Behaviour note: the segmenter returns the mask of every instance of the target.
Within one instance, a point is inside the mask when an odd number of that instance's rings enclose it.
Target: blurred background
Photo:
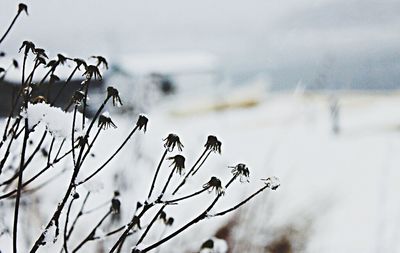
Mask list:
[[[280,1],[250,0],[246,1],[210,0],[194,1],[180,0],[158,1],[41,0],[27,2],[30,16],[19,18],[11,33],[0,47],[7,54],[0,58],[0,66],[10,66],[1,85],[1,114],[5,115],[9,108],[11,89],[19,83],[21,70],[11,67],[12,58],[21,61],[22,55],[17,53],[22,41],[29,40],[46,49],[50,58],[61,52],[70,57],[88,58],[93,55],[102,55],[108,60],[109,69],[102,72],[104,79],[91,92],[91,104],[102,101],[105,88],[111,84],[119,89],[124,105],[120,108],[108,108],[118,126],[114,136],[123,136],[138,114],[144,112],[150,116],[149,132],[126,150],[125,155],[104,174],[98,201],[117,187],[125,199],[144,199],[141,189],[149,187],[146,179],[133,186],[130,180],[135,177],[150,178],[162,150],[162,139],[171,131],[179,134],[183,140],[188,161],[195,161],[208,135],[215,134],[223,141],[223,155],[210,158],[203,182],[211,172],[229,178],[229,166],[242,162],[249,165],[252,185],[238,185],[222,207],[232,205],[255,190],[260,179],[273,175],[280,178],[282,185],[278,191],[264,194],[233,215],[205,222],[162,248],[160,252],[196,252],[205,240],[215,237],[226,241],[215,252],[262,252],[278,253],[301,252],[400,252],[400,205],[398,201],[399,184],[400,118],[400,0],[294,0]],[[4,31],[14,15],[18,1],[7,0],[0,4],[0,32]],[[104,147],[97,147],[97,157],[101,157],[115,141],[112,135],[103,138]],[[194,205],[202,205],[201,200],[176,213],[176,217],[186,217]],[[70,70],[56,72],[62,81],[68,77]],[[139,174],[126,164],[136,164],[143,169]],[[132,202],[127,204],[125,216],[129,219]],[[78,86],[83,77],[76,75],[74,80]],[[59,197],[55,196],[48,205],[54,205]],[[177,219],[177,227],[185,221]],[[77,86],[71,86],[70,94]]]

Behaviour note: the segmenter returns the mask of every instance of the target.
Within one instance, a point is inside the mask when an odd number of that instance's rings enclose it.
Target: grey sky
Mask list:
[[[300,81],[310,87],[320,86],[331,87],[393,86],[399,84],[400,76],[400,1],[384,0],[250,0],[244,1],[222,0],[204,0],[198,1],[180,0],[154,1],[52,0],[28,1],[30,16],[21,18],[4,45],[8,52],[16,51],[21,41],[27,39],[55,53],[61,50],[69,55],[78,56],[97,54],[116,57],[121,54],[192,51],[205,51],[217,55],[221,60],[223,69],[235,75],[238,79],[250,77],[260,72],[270,77],[274,85],[283,86],[292,86]],[[0,29],[10,22],[18,1],[3,0],[1,4],[0,13]]]

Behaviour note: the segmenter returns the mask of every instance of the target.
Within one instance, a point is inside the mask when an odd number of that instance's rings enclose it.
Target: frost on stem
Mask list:
[[[176,169],[178,174],[181,175],[182,175],[185,168],[185,157],[181,155],[175,155],[177,156],[166,158],[169,160],[173,160],[172,164],[170,166],[174,165],[173,169]]]
[[[280,185],[280,183],[279,178],[275,177],[269,177],[266,179],[261,179],[266,185],[268,187],[272,190],[276,190]]]
[[[179,151],[181,151],[184,146],[183,145],[180,141],[180,138],[176,135],[171,133],[162,141],[165,141],[164,147],[170,152],[172,152],[176,145]]]
[[[203,188],[210,190],[208,191],[210,192],[214,190],[217,195],[224,195],[225,190],[224,189],[222,185],[222,182],[217,177],[213,176],[207,183],[203,185]]]
[[[235,166],[229,166],[229,168],[233,168],[231,172],[235,177],[239,177],[240,182],[249,182],[249,177],[250,173],[248,168],[245,164],[241,163],[240,163]]]
[[[210,135],[209,135],[207,139],[207,141],[205,145],[203,146],[208,150],[212,150],[210,151],[219,152],[217,153],[221,154],[221,149],[222,143],[218,140],[216,136]]]

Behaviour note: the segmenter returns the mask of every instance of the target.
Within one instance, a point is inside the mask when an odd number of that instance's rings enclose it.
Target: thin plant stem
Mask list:
[[[20,201],[22,186],[23,173],[23,169],[25,162],[25,155],[28,137],[29,137],[28,120],[29,119],[25,118],[25,131],[22,148],[21,155],[19,174],[18,181],[17,193],[15,205],[14,219],[13,228],[13,253],[17,253],[17,237],[18,231],[17,233],[18,225],[18,219],[19,213]],[[27,102],[25,102],[25,109],[27,106]]]
[[[136,244],[136,246],[140,244],[143,241],[147,234],[150,230],[150,229],[155,222],[163,211],[165,209],[166,205],[163,205],[155,215],[149,224],[146,228],[142,235]]]
[[[77,215],[71,225],[66,236],[67,241],[68,240],[72,234],[73,231],[77,222],[82,215],[84,214],[83,211],[89,197],[90,193],[90,191],[88,191],[83,201],[80,209]]]
[[[154,188],[157,177],[162,164],[167,154],[168,150],[169,149],[165,149],[165,150],[162,156],[157,168],[154,176],[153,179],[150,190],[148,196],[148,198],[149,200],[151,196]]]
[[[108,216],[112,213],[110,209],[101,219],[97,224],[92,230],[86,238],[82,240],[80,244],[78,244],[78,246],[71,252],[73,253],[77,252],[81,247],[89,241],[92,240],[95,235],[96,230],[97,230]]]
[[[193,176],[197,173],[204,163],[211,153],[212,151],[211,149],[207,154],[206,156],[195,171],[193,171],[192,176]]]
[[[175,195],[182,186],[186,183],[187,179],[190,175],[197,165],[201,160],[206,153],[208,149],[206,148],[204,151],[188,172],[185,176],[181,183],[178,186],[173,192],[172,195]]]
[[[19,16],[21,12],[22,11],[18,11],[16,15],[13,19],[11,23],[8,28],[4,34],[1,38],[0,40],[0,44],[2,43],[12,28]]]
[[[57,101],[60,96],[64,90],[66,86],[71,80],[75,73],[78,69],[78,66],[76,66],[68,78],[64,83],[60,90],[58,92],[54,99],[51,103],[51,106],[53,106]]]
[[[162,201],[162,203],[169,204],[175,204],[177,202],[193,197],[198,195],[208,190],[209,188],[210,187],[205,187],[207,188],[204,188],[200,190],[189,195],[183,197],[170,200]]]
[[[126,139],[124,141],[118,148],[110,157],[106,162],[102,164],[99,168],[83,180],[78,183],[77,182],[77,186],[83,184],[88,181],[101,171],[110,161],[114,159],[114,157],[118,154],[128,141],[138,128],[138,126],[136,126],[130,133]]]

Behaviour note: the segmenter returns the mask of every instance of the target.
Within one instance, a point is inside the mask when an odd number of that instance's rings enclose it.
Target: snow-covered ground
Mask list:
[[[121,191],[122,219],[116,223],[104,225],[103,232],[127,222],[131,216],[137,201],[145,201],[155,168],[163,152],[162,140],[171,132],[179,135],[185,147],[182,153],[187,159],[187,169],[197,159],[209,134],[216,135],[222,142],[222,155],[212,154],[200,172],[182,191],[182,195],[199,189],[214,174],[226,182],[230,177],[228,166],[245,163],[250,167],[251,184],[236,182],[228,191],[213,211],[223,210],[239,201],[263,185],[259,179],[274,175],[279,177],[282,185],[276,192],[265,192],[240,211],[239,223],[234,232],[233,238],[238,241],[245,241],[255,245],[250,252],[261,252],[283,228],[294,225],[305,236],[306,252],[400,252],[400,244],[397,239],[400,234],[400,205],[397,200],[400,158],[397,154],[400,152],[400,93],[370,93],[342,92],[337,95],[340,106],[339,118],[341,129],[339,136],[332,133],[329,111],[329,95],[314,93],[283,93],[236,96],[222,98],[192,99],[176,99],[155,107],[148,114],[149,120],[148,131],[136,133],[127,147],[97,178],[77,190],[83,197],[88,188],[96,191],[89,200],[88,205],[93,207],[112,197],[112,191],[117,190]],[[33,245],[27,235],[38,234],[62,195],[70,176],[71,168],[67,167],[68,171],[34,195],[24,199],[33,204],[24,208],[21,217],[21,248]],[[101,165],[118,146],[135,124],[138,116],[116,115],[112,119],[119,128],[106,130],[99,138],[99,142],[92,152],[96,155],[89,158],[80,176],[82,178]],[[161,252],[195,252],[208,239],[236,214],[205,220],[163,246]],[[175,224],[164,233],[168,234],[202,212],[212,198],[208,193],[197,198],[166,209],[167,215],[175,217]],[[104,208],[84,218],[78,226],[78,232],[69,244],[73,246],[90,231],[86,221],[96,222],[108,209]],[[12,218],[12,201],[2,201],[0,226],[9,225]],[[10,233],[0,236],[0,249],[4,252],[11,252]],[[165,227],[158,223],[152,235],[143,242],[146,246],[161,236]],[[55,245],[46,246],[44,252],[53,252],[61,248],[59,239]],[[168,160],[161,169],[160,180],[168,176]],[[131,237],[126,244],[132,246],[136,237]],[[34,173],[32,168],[25,173],[27,178]],[[158,183],[155,192],[159,192],[164,184]],[[86,245],[88,249],[98,244],[93,242]],[[73,209],[76,213],[81,204],[76,204]],[[244,252],[238,250],[239,245],[235,244],[234,252]],[[46,196],[37,200],[32,196]],[[41,136],[41,132],[36,130],[37,137]],[[104,240],[106,248],[111,244]]]

